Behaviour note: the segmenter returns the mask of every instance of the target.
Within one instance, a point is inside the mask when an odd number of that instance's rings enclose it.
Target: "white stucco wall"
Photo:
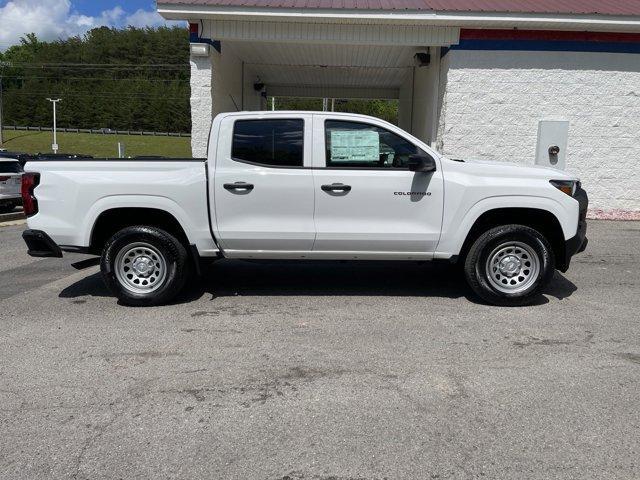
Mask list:
[[[222,54],[211,48],[209,57],[191,57],[191,101],[192,135],[191,139],[192,153],[193,157],[205,157],[210,126],[213,117],[219,113],[243,110],[259,110],[263,108],[260,93],[254,90],[253,85],[257,78],[253,72],[238,58],[232,50],[223,48]]]
[[[570,122],[566,170],[578,173],[590,195],[591,216],[618,218],[640,218],[640,55],[604,53],[483,51],[462,51],[452,50],[443,59],[441,67],[440,110],[437,149],[453,157],[514,161],[525,164],[534,164],[538,121],[545,119],[562,119]]]
[[[205,157],[206,153],[209,128],[212,118],[212,65],[210,57],[195,57],[190,57],[191,75],[190,79],[191,93],[190,101],[191,107],[191,116],[192,122],[191,141],[192,153],[193,157]]]

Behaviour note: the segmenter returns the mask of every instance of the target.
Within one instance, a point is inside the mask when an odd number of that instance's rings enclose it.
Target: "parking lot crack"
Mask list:
[[[74,473],[71,475],[74,480],[79,478],[80,472],[88,450],[95,444],[116,421],[116,420],[122,416],[122,412],[112,412],[112,417],[105,423],[101,425],[97,425],[94,427],[95,433],[84,441],[74,463]]]
[[[639,364],[640,364],[640,354],[632,353],[621,353],[617,355],[617,356],[632,363]]]

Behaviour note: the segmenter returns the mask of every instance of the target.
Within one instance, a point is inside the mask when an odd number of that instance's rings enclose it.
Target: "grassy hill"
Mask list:
[[[157,155],[173,157],[191,157],[190,137],[162,137],[156,136],[110,135],[62,132],[56,135],[60,153],[71,153],[86,154],[98,157],[117,157],[117,145],[119,141],[124,143],[126,156],[149,155]],[[13,131],[5,130],[3,148],[12,151],[31,153],[51,153],[52,132]]]

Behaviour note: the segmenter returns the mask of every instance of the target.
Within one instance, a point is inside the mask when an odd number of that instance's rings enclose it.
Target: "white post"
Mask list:
[[[203,57],[191,55],[190,59],[191,73],[190,79],[191,95],[190,101],[191,109],[192,130],[191,143],[191,149],[193,157],[205,157],[207,153],[207,142],[209,130],[211,125],[213,109],[213,94],[212,83],[214,82],[213,73],[212,56]],[[223,89],[221,87],[217,94],[217,111],[230,111],[230,108],[222,109],[221,107],[230,99],[227,97],[223,98],[221,94]],[[215,72],[216,76],[220,76],[227,70],[221,69]]]
[[[52,149],[55,155],[57,153],[58,149],[57,139],[56,124],[56,104],[62,99],[54,99],[48,98],[46,99],[53,103],[53,138]]]
[[[335,98],[332,98],[331,101],[331,111],[334,112],[335,110]]]
[[[272,97],[271,104],[271,110],[274,111],[275,111],[275,97]]]
[[[53,103],[53,143],[52,148],[55,154],[56,153],[57,153],[57,135],[56,114],[56,106],[57,102],[55,100]]]

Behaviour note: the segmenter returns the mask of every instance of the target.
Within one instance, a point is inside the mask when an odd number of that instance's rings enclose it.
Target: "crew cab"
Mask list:
[[[277,111],[224,113],[212,120],[207,159],[172,159],[168,158],[41,160],[27,162],[21,190],[29,227],[23,234],[31,255],[61,257],[63,252],[83,252],[101,256],[101,271],[106,284],[122,303],[130,305],[156,305],[170,301],[183,287],[189,274],[200,271],[201,262],[221,258],[287,260],[441,260],[462,265],[468,285],[485,301],[497,305],[518,305],[532,302],[552,279],[555,270],[567,271],[572,256],[586,248],[586,214],[588,199],[577,178],[556,169],[521,166],[509,163],[448,159],[393,124],[368,116],[328,112]]]

